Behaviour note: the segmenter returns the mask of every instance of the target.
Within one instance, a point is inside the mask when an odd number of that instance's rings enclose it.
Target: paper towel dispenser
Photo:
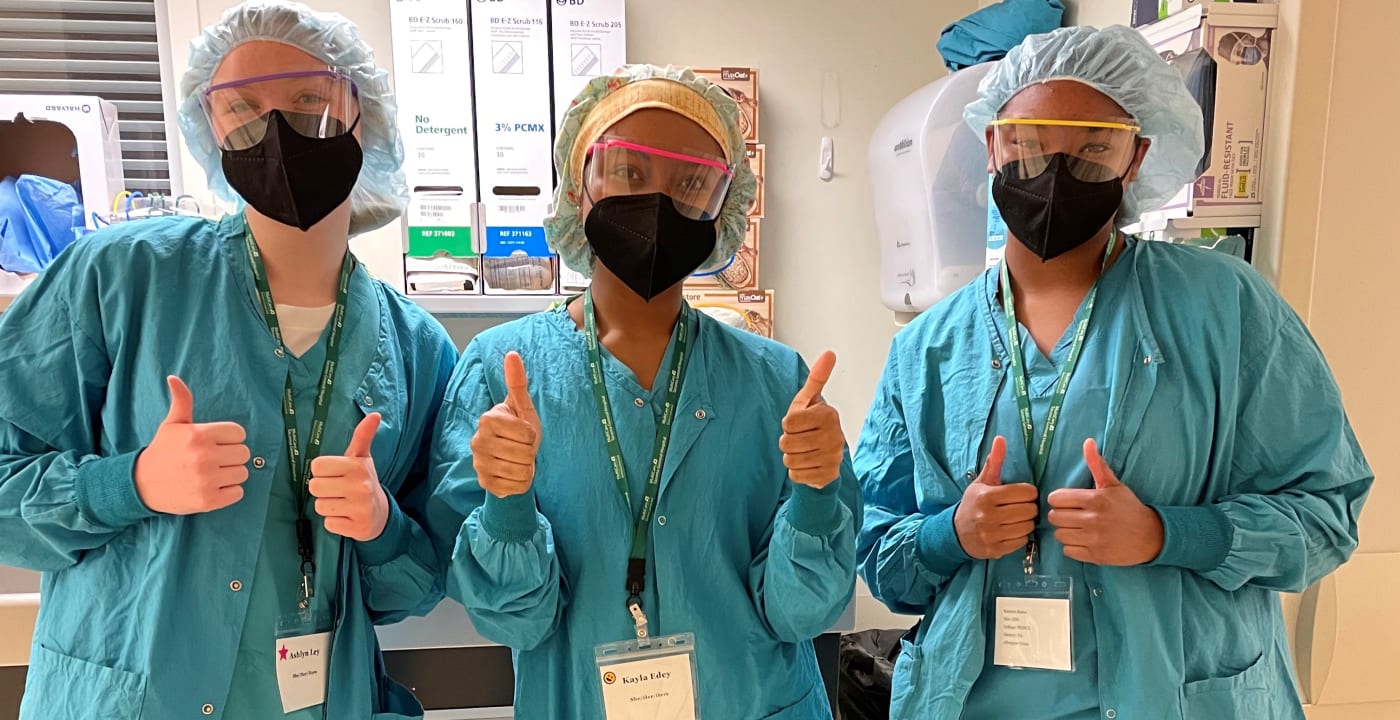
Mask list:
[[[984,271],[986,253],[988,164],[985,143],[963,122],[963,107],[976,98],[978,84],[994,64],[985,63],[950,74],[918,90],[894,106],[878,124],[869,146],[869,164],[880,257],[881,301],[898,313],[917,313],[927,309]]]

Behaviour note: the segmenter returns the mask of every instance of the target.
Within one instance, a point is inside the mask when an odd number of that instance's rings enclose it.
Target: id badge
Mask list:
[[[1037,575],[1028,575],[1017,579],[998,581],[996,588],[994,665],[1019,669],[1036,669],[1074,672],[1072,606],[1073,582],[1072,578]]]
[[[685,634],[633,640],[597,646],[595,654],[605,719],[610,720],[698,720],[701,716],[696,690],[695,643],[693,634]]]
[[[323,704],[326,698],[332,631],[332,620],[329,612],[324,611],[313,613],[296,613],[282,617],[278,622],[274,660],[283,710],[287,713]]]

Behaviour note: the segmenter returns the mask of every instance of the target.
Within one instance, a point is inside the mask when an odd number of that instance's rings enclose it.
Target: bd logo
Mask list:
[[[612,685],[616,683],[617,677],[614,672],[609,671],[604,673],[603,680],[606,685]]]

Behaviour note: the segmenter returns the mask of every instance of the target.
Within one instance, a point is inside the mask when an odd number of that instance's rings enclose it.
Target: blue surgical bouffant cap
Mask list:
[[[315,11],[299,3],[252,0],[232,8],[192,42],[188,69],[181,80],[180,127],[187,145],[208,176],[210,189],[227,201],[242,201],[224,178],[220,151],[201,101],[220,63],[236,47],[249,41],[273,41],[293,46],[346,73],[357,87],[364,163],[351,195],[350,235],[357,235],[383,226],[400,216],[408,201],[407,185],[402,170],[404,150],[396,128],[396,105],[387,72],[375,65],[372,49],[363,41],[355,25],[341,14]]]

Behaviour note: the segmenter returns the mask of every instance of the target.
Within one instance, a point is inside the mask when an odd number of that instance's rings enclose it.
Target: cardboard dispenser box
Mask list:
[[[587,2],[557,2],[550,5],[551,40],[553,64],[552,81],[555,112],[554,126],[558,128],[572,103],[591,78],[609,74],[626,63],[626,39],[625,0],[587,0]]]
[[[1198,167],[1199,177],[1159,210],[1143,214],[1142,222],[1149,226],[1180,218],[1243,218],[1245,223],[1231,222],[1231,226],[1258,227],[1262,213],[1262,176],[1267,160],[1264,133],[1272,33],[1277,24],[1277,8],[1273,5],[1245,3],[1202,3],[1139,30],[1148,41],[1179,70],[1204,113],[1207,144],[1206,153]]]
[[[687,289],[684,293],[684,298],[692,307],[705,313],[719,322],[769,338],[773,338],[773,291],[709,291],[697,289]]]
[[[699,289],[756,291],[760,286],[760,219],[750,218],[745,240],[736,253],[727,264],[718,269],[692,276],[687,282],[687,287]]]
[[[0,178],[31,174],[80,185],[86,225],[95,230],[92,213],[96,213],[105,219],[110,213],[114,197],[125,189],[117,111],[114,103],[90,96],[18,95],[0,95]]]
[[[499,0],[489,3],[471,3],[471,21],[475,74],[477,148],[485,245],[482,260],[483,293],[490,295],[552,295],[558,293],[558,262],[549,251],[542,226],[553,194],[553,128],[548,0]]]
[[[407,212],[408,238],[405,256],[405,289],[410,294],[463,294],[476,295],[481,293],[481,259],[473,239],[480,236],[479,205],[468,198],[461,188],[425,188],[420,186],[411,193]]]
[[[467,6],[456,0],[420,0],[412,4],[389,3],[400,133],[405,147],[405,173],[410,190],[405,239],[405,287],[410,294],[479,294],[481,237],[477,219],[476,148],[472,93],[461,91],[471,84],[472,64]]]
[[[555,128],[559,127],[577,95],[592,78],[609,74],[627,62],[625,0],[588,0],[588,2],[556,2],[550,6],[553,71],[551,78],[555,110]],[[583,292],[589,285],[588,278],[559,264],[559,292],[566,295]]]
[[[740,119],[741,129],[747,142],[754,143],[759,141],[759,73],[757,69],[742,67],[727,67],[715,69],[693,69],[694,73],[719,85],[734,98],[741,108]]]

